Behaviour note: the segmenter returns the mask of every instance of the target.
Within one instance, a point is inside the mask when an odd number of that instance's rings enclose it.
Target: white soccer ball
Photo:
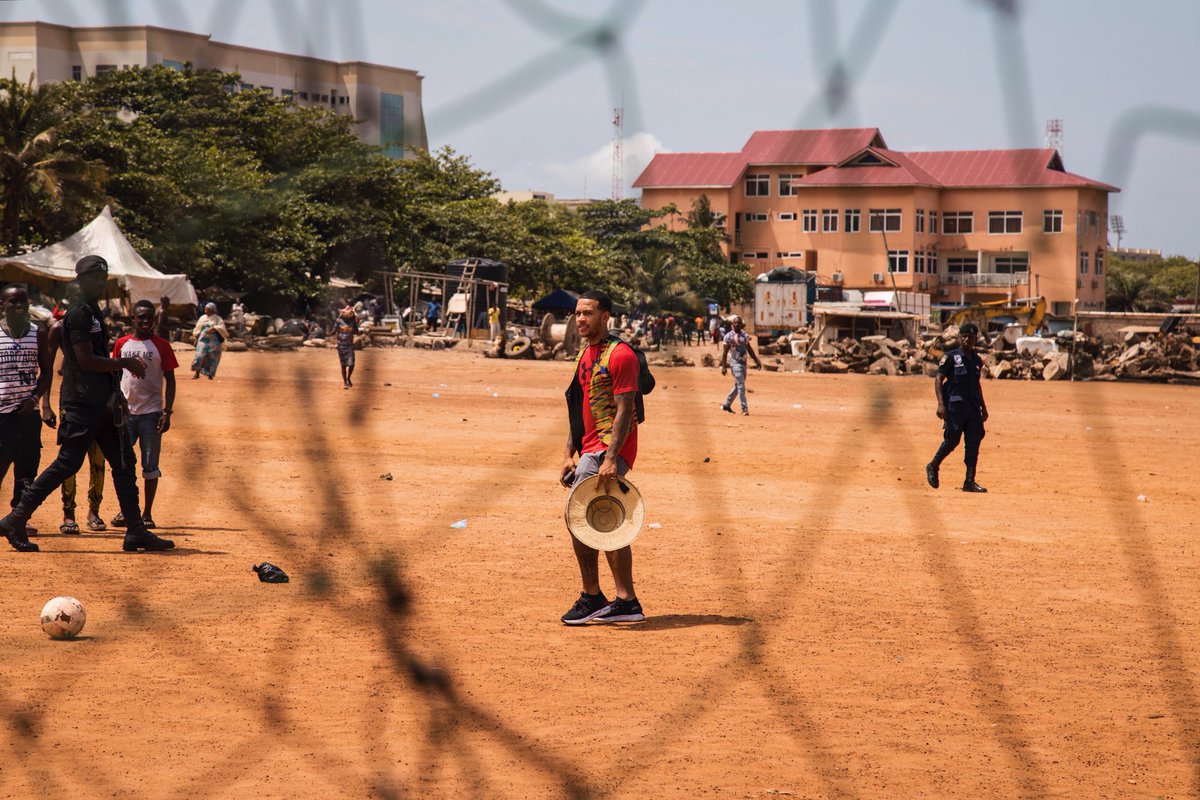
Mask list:
[[[49,600],[41,611],[41,627],[52,639],[72,639],[83,629],[86,619],[86,613],[81,603],[73,597],[65,596],[59,596]]]

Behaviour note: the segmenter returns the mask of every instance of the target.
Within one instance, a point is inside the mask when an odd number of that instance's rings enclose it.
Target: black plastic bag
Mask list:
[[[260,581],[270,583],[285,583],[289,582],[289,577],[281,568],[267,562],[263,562],[262,564],[254,565],[253,569],[258,575]]]

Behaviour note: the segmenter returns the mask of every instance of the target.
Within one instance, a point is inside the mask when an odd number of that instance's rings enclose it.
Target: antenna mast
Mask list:
[[[615,201],[622,201],[623,194],[623,107],[615,107],[612,121],[613,127],[612,160],[612,176],[611,199]]]
[[[1063,146],[1063,121],[1060,119],[1049,119],[1046,124],[1045,142],[1046,147],[1054,149],[1061,153]]]

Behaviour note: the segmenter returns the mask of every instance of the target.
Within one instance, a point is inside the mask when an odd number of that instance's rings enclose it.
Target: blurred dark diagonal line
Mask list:
[[[1015,149],[1040,145],[1037,126],[1034,120],[1033,101],[1034,96],[1028,68],[1028,58],[1020,24],[1021,20],[1019,13],[1015,8],[1011,11],[1004,10],[1004,4],[997,4],[993,29],[999,82],[1008,130],[1009,145]]]
[[[1156,104],[1145,104],[1128,109],[1120,114],[1109,132],[1101,167],[1102,180],[1123,188],[1128,181],[1139,149],[1146,137],[1159,136],[1200,144],[1200,113],[1180,108]],[[1190,177],[1196,179],[1194,172]]]
[[[864,74],[888,30],[891,18],[897,11],[899,4],[898,0],[872,0],[860,13],[840,56],[834,58],[827,75],[821,81],[822,91],[806,103],[796,118],[796,126],[800,128],[819,127],[853,100],[853,86]]]

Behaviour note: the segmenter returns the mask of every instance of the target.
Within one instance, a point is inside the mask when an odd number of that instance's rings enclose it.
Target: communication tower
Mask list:
[[[622,201],[623,194],[623,107],[615,107],[613,121],[612,166],[612,176],[611,199],[615,201]]]
[[[1046,128],[1045,141],[1046,147],[1054,149],[1061,153],[1063,145],[1063,121],[1060,119],[1049,119],[1046,124]]]

